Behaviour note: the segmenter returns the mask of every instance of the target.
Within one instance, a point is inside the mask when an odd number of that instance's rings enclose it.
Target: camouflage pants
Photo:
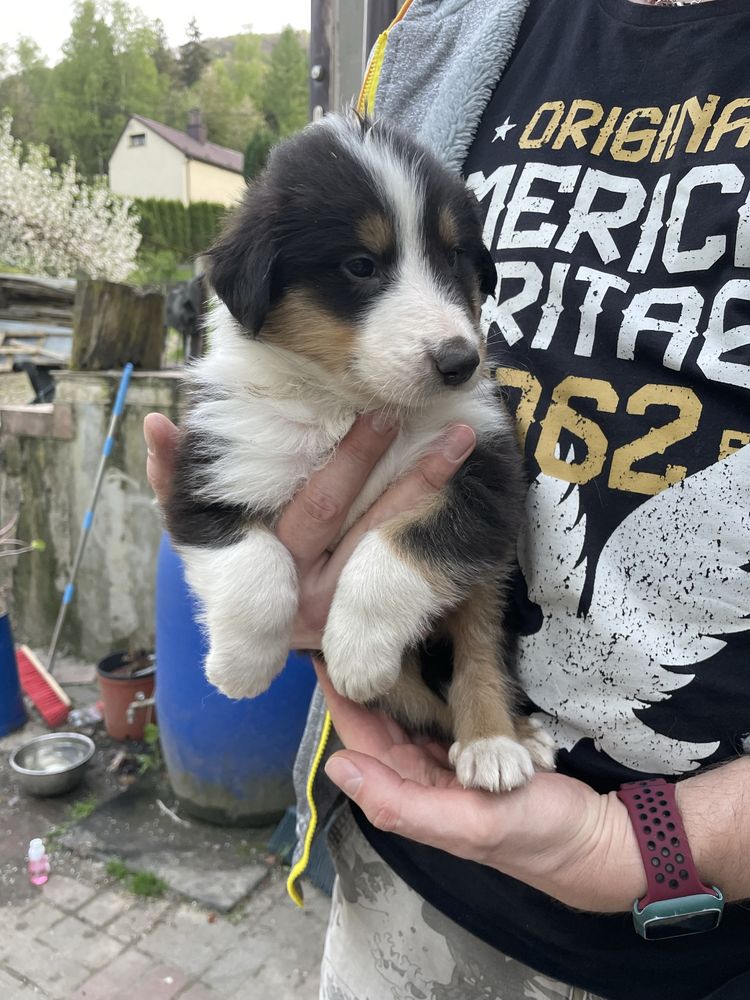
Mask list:
[[[357,827],[349,809],[345,808],[329,834],[337,875],[321,973],[320,1000],[600,1000],[592,994],[550,978],[496,951],[438,912],[413,891],[375,853]]]

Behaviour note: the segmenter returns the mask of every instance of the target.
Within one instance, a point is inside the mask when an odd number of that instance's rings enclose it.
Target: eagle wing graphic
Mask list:
[[[632,770],[679,773],[693,769],[718,748],[718,743],[695,743],[653,730],[635,714],[694,680],[694,672],[675,673],[670,667],[688,668],[710,658],[726,644],[725,638],[750,626],[750,445],[646,500],[615,529],[598,558],[589,608],[584,615],[579,611],[586,567],[582,555],[585,519],[580,513],[578,488],[540,474],[529,491],[529,532],[520,549],[520,559],[531,599],[541,607],[544,622],[538,632],[521,640],[520,677],[527,694],[548,717],[541,717],[560,747],[571,748],[582,738],[593,738],[596,747]]]

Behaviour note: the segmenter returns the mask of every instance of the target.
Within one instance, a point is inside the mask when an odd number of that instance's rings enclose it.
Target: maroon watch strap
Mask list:
[[[653,902],[706,893],[715,894],[713,888],[701,882],[696,870],[676,801],[675,784],[661,779],[643,780],[622,785],[616,795],[626,805],[636,836],[647,878],[647,893],[638,903],[639,909]]]

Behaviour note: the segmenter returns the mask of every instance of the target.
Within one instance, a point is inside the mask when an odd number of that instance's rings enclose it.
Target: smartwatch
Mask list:
[[[675,785],[660,778],[627,783],[620,787],[616,795],[626,806],[635,832],[647,879],[647,891],[645,896],[633,902],[633,918],[636,932],[646,940],[658,940],[689,935],[715,929],[720,923],[724,905],[723,895],[716,886],[706,886],[698,877],[676,800]]]

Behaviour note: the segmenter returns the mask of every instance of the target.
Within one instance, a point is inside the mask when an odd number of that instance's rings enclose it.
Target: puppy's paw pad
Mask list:
[[[498,736],[475,740],[465,744],[454,743],[449,752],[449,759],[455,768],[457,777],[462,785],[467,788],[480,788],[495,792],[500,791],[509,791],[524,784],[532,778],[534,767],[530,753],[526,748],[509,737]]]
[[[537,770],[546,771],[551,771],[555,769],[555,761],[556,749],[554,741],[550,734],[544,729],[542,724],[539,720],[531,718],[522,719],[522,725],[517,726],[519,739],[522,744],[528,751]]]

